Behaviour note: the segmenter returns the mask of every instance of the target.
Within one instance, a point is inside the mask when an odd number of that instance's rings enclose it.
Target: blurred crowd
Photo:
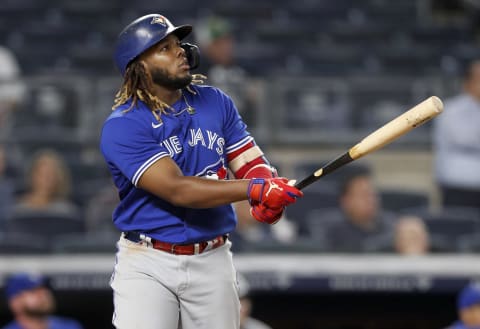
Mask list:
[[[280,221],[270,227],[251,218],[247,201],[234,204],[238,219],[237,229],[229,235],[235,253],[265,252],[278,253],[379,253],[407,256],[423,256],[436,253],[479,253],[480,247],[480,52],[466,40],[461,40],[462,58],[444,56],[440,61],[445,80],[457,80],[455,93],[444,98],[445,111],[429,125],[426,152],[432,155],[433,185],[438,196],[437,203],[430,192],[409,191],[402,188],[386,190],[376,180],[375,168],[367,163],[352,163],[307,188],[304,197],[287,209]],[[22,73],[22,60],[16,56],[16,47],[23,39],[13,32],[8,41],[12,48],[0,46],[0,254],[114,253],[120,233],[112,223],[112,213],[118,203],[118,194],[96,149],[98,124],[109,112],[110,103],[98,113],[82,118],[90,123],[86,150],[76,149],[69,132],[80,119],[74,110],[68,93],[62,94],[37,79],[32,90],[31,72]],[[398,103],[381,101],[368,114],[348,111],[356,105],[341,97],[343,88],[333,84],[317,89],[302,85],[276,90],[285,97],[266,103],[259,81],[258,67],[280,56],[286,66],[278,69],[283,77],[308,72],[308,58],[326,56],[311,49],[310,37],[305,44],[306,57],[302,59],[296,53],[297,44],[285,44],[282,54],[254,38],[245,42],[250,46],[240,49],[236,33],[244,28],[242,22],[209,13],[195,23],[195,42],[201,49],[202,59],[199,71],[209,76],[207,82],[222,89],[232,97],[243,119],[263,143],[270,130],[259,127],[259,119],[272,125],[287,121],[290,132],[300,131],[299,136],[320,125],[331,139],[342,137],[344,127],[358,126],[376,128],[378,120],[399,112]],[[26,328],[43,328],[47,322],[53,328],[82,328],[75,320],[55,316],[55,300],[45,277],[19,273],[12,276],[6,283],[7,302],[14,320],[5,329],[16,328],[17,323]],[[480,325],[480,289],[472,283],[459,293],[457,304],[459,319],[449,329],[474,328]],[[368,55],[360,64],[367,75],[377,73],[385,66],[395,71],[397,59],[412,47],[412,41],[401,32],[396,32],[386,58],[394,57],[393,64],[383,63],[375,56]],[[267,325],[251,317],[252,304],[246,279],[239,276],[243,329],[269,329]],[[334,52],[331,38],[320,33],[315,38],[332,59],[322,68],[324,74],[336,65],[344,69],[343,58],[350,51]],[[353,30],[368,31],[368,16],[356,7],[348,11],[347,19]],[[279,32],[266,23],[259,30],[270,38],[290,33],[302,44],[304,35],[289,27]],[[319,162],[295,159],[295,174],[302,177],[318,168]],[[289,11],[279,9],[274,13],[275,26],[290,26]],[[104,38],[90,34],[88,44],[95,50]],[[54,23],[61,19],[61,13],[53,10],[46,15]],[[276,103],[284,100],[289,111],[276,113]],[[60,58],[55,67],[60,71],[70,63]],[[408,68],[415,59],[410,57],[397,65]],[[250,60],[251,65],[244,65],[253,47],[257,57]],[[417,96],[431,90],[430,86],[420,85]],[[264,76],[264,83],[278,86],[270,76]],[[475,23],[479,16],[469,13],[469,19]],[[348,40],[348,30],[342,31],[338,34]],[[305,92],[299,96],[293,92],[296,87]],[[100,88],[112,98],[112,90]],[[57,131],[57,122],[65,128]],[[276,141],[282,141],[286,130]],[[367,103],[372,98],[365,92]],[[437,1],[444,5],[450,1]],[[326,93],[319,96],[318,89]],[[467,61],[464,54],[471,54]],[[424,54],[418,46],[418,54]],[[283,168],[278,166],[280,176]]]
[[[432,129],[431,150],[435,160],[433,167],[435,183],[441,197],[440,205],[432,208],[429,194],[399,190],[387,192],[379,188],[374,179],[375,174],[370,166],[352,164],[308,189],[305,197],[289,209],[279,223],[273,226],[262,225],[251,218],[247,202],[235,204],[238,217],[238,228],[231,235],[234,251],[325,252],[357,253],[370,252],[394,253],[406,255],[422,255],[434,252],[475,252],[480,250],[480,152],[479,141],[480,107],[480,60],[473,58],[458,77],[463,83],[457,94],[445,101],[445,111],[435,122]],[[114,252],[114,243],[119,235],[110,218],[118,199],[114,187],[100,161],[97,167],[80,169],[80,157],[70,147],[67,152],[56,147],[58,140],[50,146],[24,148],[14,142],[19,140],[19,130],[14,129],[16,121],[28,114],[29,109],[24,100],[27,87],[23,82],[20,66],[13,53],[3,46],[0,50],[0,80],[2,84],[0,96],[0,131],[3,137],[0,147],[0,234],[3,238],[0,243],[0,253],[101,252]],[[242,116],[250,127],[255,127],[255,118],[263,111],[258,90],[248,71],[236,62],[236,42],[234,24],[220,16],[208,15],[197,23],[196,40],[202,51],[201,71],[206,73],[210,84],[220,87],[232,96]],[[58,102],[48,93],[39,98],[48,111],[55,113]],[[95,170],[100,173],[87,181],[82,175]],[[312,171],[318,163],[301,163],[297,164]],[[27,237],[31,242],[28,248],[18,242]],[[42,134],[42,128],[37,127],[36,134]],[[44,130],[48,135],[48,121]]]

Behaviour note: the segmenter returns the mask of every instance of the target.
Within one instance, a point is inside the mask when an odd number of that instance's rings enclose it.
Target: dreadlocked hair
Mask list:
[[[125,103],[131,98],[132,102],[129,108],[122,112],[128,112],[137,104],[138,100],[143,101],[151,110],[155,118],[159,122],[161,122],[161,114],[167,114],[168,112],[173,110],[170,106],[151,93],[152,87],[152,80],[150,74],[140,62],[132,62],[127,68],[122,85],[117,93],[116,93],[112,110],[113,110]],[[192,84],[203,84],[206,76],[199,74],[193,74]],[[187,90],[192,93],[196,94],[194,90],[187,85]]]

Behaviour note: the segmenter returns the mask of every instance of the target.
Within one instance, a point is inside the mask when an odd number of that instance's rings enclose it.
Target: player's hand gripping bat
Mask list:
[[[394,140],[435,117],[443,111],[443,103],[437,96],[432,96],[400,115],[383,126],[370,134],[342,155],[331,161],[313,173],[296,184],[295,185],[298,189],[302,189],[316,181],[322,177],[351,162],[367,154],[377,150],[388,144]]]

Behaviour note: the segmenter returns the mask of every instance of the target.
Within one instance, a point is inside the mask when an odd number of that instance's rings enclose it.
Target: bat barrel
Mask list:
[[[375,131],[366,137],[360,142],[351,148],[349,152],[352,158],[357,159],[365,155],[381,148],[401,136],[423,124],[436,116],[443,111],[443,103],[437,96],[432,96],[400,115]]]
[[[315,172],[295,185],[297,188],[302,189],[331,172],[348,163],[365,155],[381,148],[394,140],[435,117],[443,111],[443,103],[437,96],[431,96],[411,109],[392,120],[363,139],[348,151],[319,169]]]

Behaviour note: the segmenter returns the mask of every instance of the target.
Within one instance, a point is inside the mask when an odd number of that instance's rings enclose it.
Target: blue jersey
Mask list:
[[[83,327],[76,321],[72,319],[60,317],[52,316],[51,315],[48,319],[48,329],[82,329]],[[1,329],[25,329],[19,325],[15,320],[4,327]]]
[[[183,90],[183,96],[172,107],[175,112],[161,115],[162,122],[158,122],[149,108],[141,101],[129,111],[124,111],[132,105],[130,101],[119,107],[107,118],[102,130],[100,146],[119,192],[120,202],[113,214],[114,225],[120,230],[140,232],[158,240],[173,243],[192,243],[211,239],[217,236],[231,232],[235,228],[236,219],[232,206],[228,205],[205,209],[195,209],[178,207],[148,192],[137,187],[140,177],[152,164],[164,157],[170,157],[179,167],[185,176],[196,176],[217,179],[227,179],[227,154],[236,150],[253,141],[230,98],[218,89],[210,86],[190,86],[195,93]],[[194,113],[187,110],[189,104],[194,109]]]

